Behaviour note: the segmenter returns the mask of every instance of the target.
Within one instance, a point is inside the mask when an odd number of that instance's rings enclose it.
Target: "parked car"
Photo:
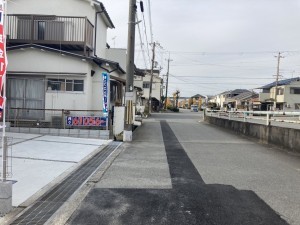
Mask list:
[[[198,112],[198,105],[191,105],[191,111],[194,112]]]

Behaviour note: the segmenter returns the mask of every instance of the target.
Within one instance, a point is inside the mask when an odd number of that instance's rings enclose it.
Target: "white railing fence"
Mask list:
[[[252,120],[265,120],[265,125],[270,125],[271,120],[272,121],[290,123],[300,124],[300,112],[298,111],[291,112],[277,111],[231,111],[217,110],[213,110],[207,109],[205,113],[208,116],[216,117],[221,118],[226,118],[229,120],[242,120],[246,122],[251,119]]]

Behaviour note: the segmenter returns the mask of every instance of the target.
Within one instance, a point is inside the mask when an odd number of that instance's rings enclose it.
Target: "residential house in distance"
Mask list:
[[[262,91],[259,95],[259,100],[261,103],[261,110],[273,110],[274,102],[275,100],[276,102],[276,109],[281,110],[291,111],[294,110],[300,110],[300,77],[295,77],[297,78],[292,78],[278,81],[276,89],[276,82],[273,82],[269,84],[263,86],[258,89],[262,89]],[[274,91],[277,89],[277,92]]]
[[[161,97],[163,94],[163,79],[159,76],[160,74],[160,70],[153,70],[153,74],[152,91],[152,100],[151,98],[152,104],[152,110],[157,111],[161,106]],[[143,96],[142,94],[143,104],[145,106],[149,105],[148,104],[150,89],[151,74],[151,70],[144,70],[146,74],[143,78]],[[133,81],[136,83],[140,78],[137,78]]]
[[[236,90],[232,90],[224,92],[223,92],[215,96],[215,100],[214,101],[216,105],[222,109],[227,108],[227,109],[236,108],[236,104],[237,105],[235,98],[234,100],[234,97],[239,95],[243,93],[251,93],[251,91],[244,89],[234,89]]]
[[[199,94],[195,94],[197,95],[191,96],[191,102],[190,100],[191,105],[198,105],[199,109],[201,108],[202,104],[205,104],[206,102],[206,97]],[[189,107],[190,109],[190,104]]]
[[[206,103],[206,97],[199,94],[196,94],[196,95],[189,97],[180,97],[179,100],[179,107],[182,108],[190,109],[191,107],[191,105],[198,105],[199,110],[200,109],[202,105]]]
[[[245,110],[250,111],[248,110],[259,109],[255,106],[257,106],[256,102],[257,102],[259,96],[257,93],[248,91],[250,92],[244,92],[232,98],[232,101],[235,101],[235,108],[238,110]]]
[[[33,109],[70,110],[72,115],[78,115],[87,116],[96,114],[88,110],[103,110],[103,82],[102,73],[110,74],[111,82],[110,81],[111,92],[107,95],[113,105],[117,102],[122,102],[125,80],[125,72],[118,62],[105,59],[108,46],[106,42],[107,30],[115,27],[102,3],[94,0],[29,0],[25,1],[17,0],[12,2],[8,1],[7,32],[8,69],[7,74],[8,94],[7,105],[11,119],[17,116],[21,119],[47,121],[52,122],[54,112],[48,114],[42,110],[29,110]],[[17,108],[26,109],[16,113],[11,108]],[[86,113],[74,111],[83,109]],[[64,117],[60,112],[59,116]]]
[[[181,108],[187,109],[189,105],[190,98],[186,97],[179,97],[178,102],[178,107]]]

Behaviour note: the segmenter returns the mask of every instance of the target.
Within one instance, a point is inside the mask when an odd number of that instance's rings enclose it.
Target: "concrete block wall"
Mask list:
[[[234,131],[240,134],[252,137],[259,139],[262,143],[267,144],[273,144],[291,151],[296,153],[300,153],[300,129],[286,128],[282,127],[270,126],[265,125],[246,122],[237,121],[214,117],[205,116],[205,121],[212,124]]]

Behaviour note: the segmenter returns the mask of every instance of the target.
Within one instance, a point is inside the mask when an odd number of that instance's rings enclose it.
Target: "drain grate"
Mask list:
[[[65,180],[55,187],[46,193],[35,203],[19,217],[15,221],[10,224],[13,225],[41,225],[45,223],[67,200],[71,196],[88,178],[99,166],[118,146],[120,142],[112,142],[103,149],[103,150],[96,154],[95,156],[69,175]]]

